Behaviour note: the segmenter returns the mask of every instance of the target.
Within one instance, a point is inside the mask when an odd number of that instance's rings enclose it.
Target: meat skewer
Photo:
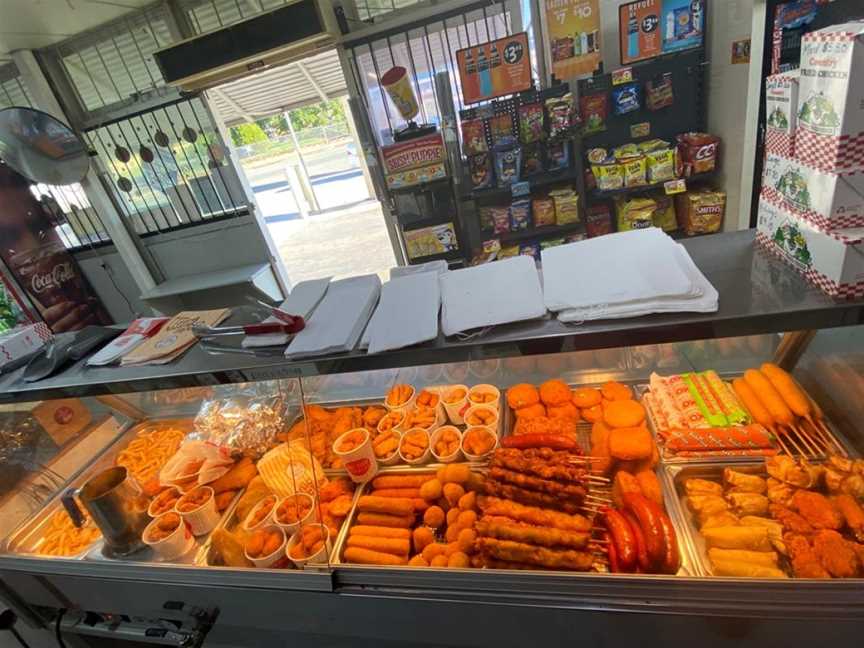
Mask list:
[[[806,449],[807,453],[815,457],[820,453],[816,450],[808,443],[806,439],[794,425],[790,425],[785,427],[787,431],[791,430],[791,431],[804,448]]]

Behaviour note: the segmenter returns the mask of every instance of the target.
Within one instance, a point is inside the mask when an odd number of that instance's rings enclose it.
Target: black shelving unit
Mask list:
[[[607,199],[622,195],[632,195],[665,189],[666,181],[652,184],[611,190],[604,190],[594,189],[590,192],[591,196],[597,199]],[[704,181],[712,178],[716,176],[718,170],[699,174],[695,174],[686,178],[681,178],[688,183]]]
[[[519,242],[536,238],[541,239],[546,239],[556,236],[565,236],[585,232],[585,225],[582,221],[563,225],[546,226],[513,232],[501,233],[493,236],[499,238],[502,244],[509,243]]]
[[[529,183],[531,189],[539,189],[569,182],[576,183],[578,175],[574,167],[569,167],[561,170],[539,173],[524,180]],[[477,189],[464,196],[462,200],[480,202],[494,202],[500,200],[508,200],[512,198],[512,187],[491,187],[486,189]]]

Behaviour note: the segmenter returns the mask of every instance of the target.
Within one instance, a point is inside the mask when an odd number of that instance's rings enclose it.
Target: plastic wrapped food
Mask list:
[[[676,196],[676,210],[679,226],[688,236],[693,235],[718,232],[721,228],[725,213],[726,196],[725,192],[709,191],[693,191]]]
[[[569,145],[567,141],[562,141],[549,144],[547,148],[547,166],[549,171],[554,171],[567,168],[570,162]]]
[[[501,143],[495,146],[495,173],[499,187],[504,187],[509,186],[519,181],[521,168],[521,147],[516,143],[515,138],[510,137],[502,139]]]
[[[547,99],[545,103],[548,120],[550,138],[566,136],[575,124],[575,110],[572,94],[568,93],[560,97]]]
[[[257,396],[244,397],[239,395],[230,399],[205,401],[202,405],[194,421],[194,431],[188,435],[188,440],[200,440],[259,457],[274,445],[277,434],[282,431],[287,414],[285,401],[279,397],[265,396]]]
[[[464,120],[462,126],[463,148],[466,154],[471,155],[488,152],[488,145],[486,139],[484,124],[482,119]]]
[[[543,138],[544,120],[543,106],[539,103],[524,105],[519,107],[519,127],[520,139],[523,144],[529,144],[538,142]]]
[[[654,200],[649,198],[639,198],[627,199],[619,197],[615,200],[617,220],[617,230],[620,232],[648,228],[653,226],[653,216],[657,206]]]
[[[608,95],[603,94],[591,95],[580,98],[580,107],[584,122],[584,132],[586,135],[605,131],[607,127],[606,124],[609,112],[609,108]]]
[[[647,108],[652,111],[656,111],[674,104],[673,82],[671,73],[665,73],[645,83],[645,99]]]
[[[641,87],[635,83],[630,83],[612,89],[612,104],[613,114],[618,116],[637,111],[641,108],[642,100],[641,93],[642,95]]]
[[[708,173],[716,169],[720,143],[720,138],[706,133],[687,133],[678,136],[678,145],[683,165],[684,175],[688,177],[695,174]]]
[[[555,207],[554,200],[545,196],[544,198],[535,198],[532,202],[532,209],[534,225],[536,227],[548,226],[556,224],[555,215]]]
[[[473,189],[480,189],[492,186],[493,178],[491,158],[489,153],[482,153],[468,157],[471,184]]]
[[[579,222],[578,200],[579,196],[571,189],[563,189],[550,192],[550,196],[553,200],[555,205],[556,221],[557,225],[564,225]]]
[[[624,174],[624,186],[629,188],[632,187],[644,186],[647,182],[647,164],[645,156],[638,156],[627,160],[622,163]]]
[[[514,201],[510,207],[510,225],[511,231],[522,231],[531,228],[531,204],[530,199],[525,199]]]
[[[666,195],[660,194],[653,197],[657,206],[653,215],[653,222],[655,226],[660,228],[666,232],[676,231],[678,227],[674,201],[672,197]]]
[[[588,208],[586,214],[586,229],[588,237],[594,237],[612,233],[613,231],[611,213],[610,208],[608,204],[594,205]]]
[[[513,117],[508,113],[502,113],[491,117],[488,120],[493,147],[503,143],[508,142],[514,139],[513,126]]]
[[[612,164],[592,165],[591,169],[595,179],[597,188],[603,191],[607,191],[620,189],[624,187],[624,170],[621,164],[614,163]]]
[[[498,234],[510,232],[510,215],[508,207],[491,207],[492,214],[494,233]]]
[[[676,175],[675,153],[673,149],[666,149],[662,150],[656,150],[645,153],[645,157],[647,168],[647,180],[649,184],[664,182],[674,179]]]
[[[544,169],[542,151],[539,144],[528,146],[524,146],[522,153],[522,176],[526,177],[541,173]]]

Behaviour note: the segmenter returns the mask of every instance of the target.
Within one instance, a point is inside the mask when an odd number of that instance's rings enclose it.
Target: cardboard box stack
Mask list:
[[[805,35],[802,42],[800,73],[775,75],[767,79],[766,156],[759,207],[757,241],[786,261],[808,279],[830,295],[845,298],[864,298],[864,21],[836,25]],[[796,74],[801,76],[796,91]]]

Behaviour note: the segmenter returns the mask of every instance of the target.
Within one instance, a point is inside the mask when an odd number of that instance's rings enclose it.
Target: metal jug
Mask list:
[[[125,556],[142,548],[141,535],[149,520],[146,512],[148,503],[140,487],[124,466],[117,466],[101,472],[91,478],[79,489],[68,489],[62,497],[63,504],[76,526],[82,526],[86,521],[74,498],[78,497],[103,535],[105,542],[104,552],[109,556]]]

